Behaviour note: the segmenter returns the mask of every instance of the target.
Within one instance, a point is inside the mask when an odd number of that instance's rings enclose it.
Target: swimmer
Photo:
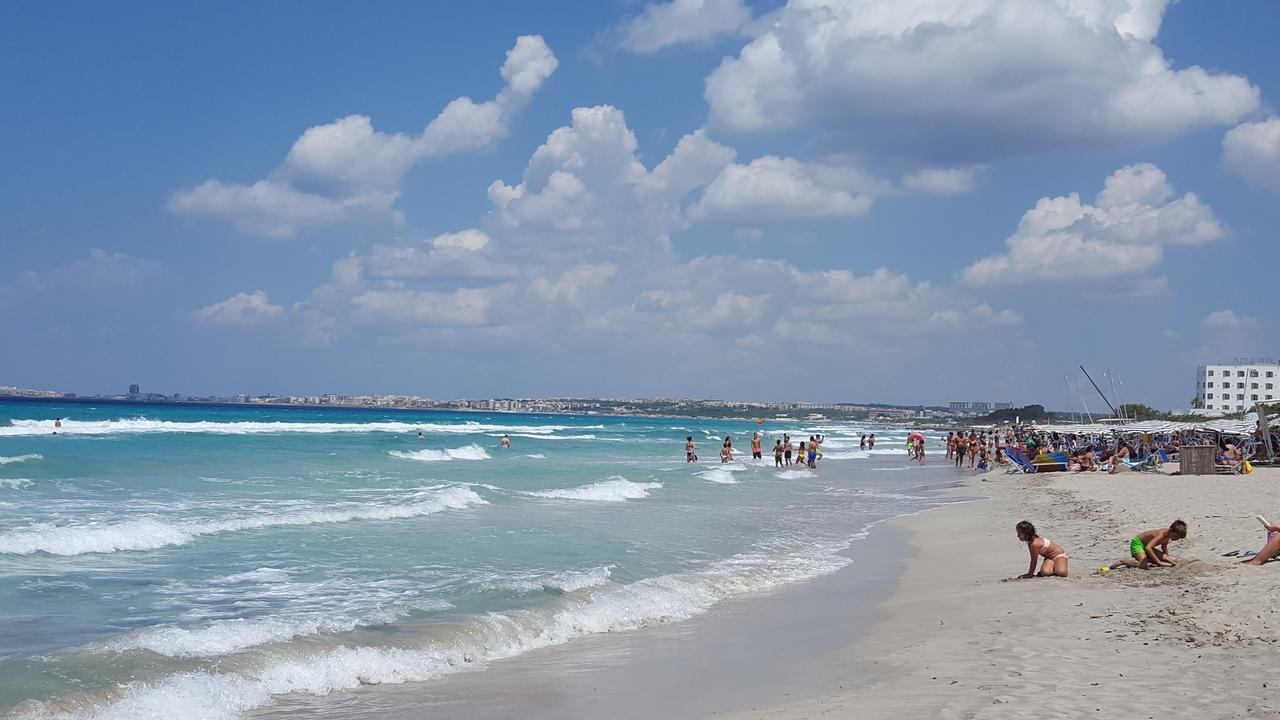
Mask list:
[[[510,439],[508,435],[504,434],[501,440],[501,446],[504,448],[509,448],[511,443],[510,444]]]

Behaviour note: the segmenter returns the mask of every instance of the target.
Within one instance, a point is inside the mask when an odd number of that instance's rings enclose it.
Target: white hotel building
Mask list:
[[[1239,361],[1229,364],[1204,365],[1197,368],[1197,398],[1200,406],[1207,410],[1234,412],[1252,409],[1255,402],[1280,400],[1280,362],[1256,360],[1252,361]]]

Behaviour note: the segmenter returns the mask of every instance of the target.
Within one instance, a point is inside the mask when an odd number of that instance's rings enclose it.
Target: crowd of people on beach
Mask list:
[[[814,470],[822,456],[821,447],[824,437],[820,434],[810,435],[807,441],[802,440],[797,443],[793,442],[789,434],[784,434],[781,439],[777,439],[773,448],[775,467],[803,466]],[[734,460],[732,436],[726,436],[721,446],[719,455],[721,463],[729,463]],[[755,432],[751,440],[751,454],[753,459],[760,461],[763,457],[761,433]],[[687,436],[685,446],[687,464],[699,462],[696,444],[691,436]]]
[[[1013,462],[1024,468],[1078,472],[1104,471],[1114,474],[1124,469],[1148,469],[1178,459],[1182,447],[1187,444],[1216,446],[1215,463],[1227,471],[1252,471],[1246,448],[1250,441],[1223,435],[1208,434],[1185,438],[1175,434],[1165,436],[1145,434],[1130,437],[1074,434],[1015,427],[999,431],[974,430],[949,432],[944,442],[946,457],[957,468],[967,467],[980,472]]]
[[[1157,463],[1175,459],[1184,444],[1184,437],[1141,435],[1132,438],[1043,431],[1031,426],[987,430],[983,429],[952,431],[942,440],[948,460],[958,469],[967,467],[979,473],[1012,462],[1031,467],[1049,466],[1056,470],[1080,472],[1100,471],[1115,472],[1134,463],[1134,459],[1156,459]],[[1187,538],[1188,525],[1179,518],[1166,527],[1143,530],[1128,540],[1128,555],[1099,569],[1102,573],[1121,568],[1174,567],[1177,563],[1170,553],[1169,544]],[[1022,577],[1068,577],[1069,557],[1064,547],[1038,534],[1032,522],[1023,520],[1014,527],[1018,540],[1026,544],[1029,555],[1029,569]],[[799,466],[814,469],[822,455],[823,435],[816,434],[795,444],[787,433],[772,446],[776,468]],[[1280,526],[1259,518],[1267,532],[1267,541],[1259,552],[1227,553],[1244,557],[1241,562],[1256,567],[1280,556]],[[1218,461],[1228,466],[1245,462],[1240,441],[1222,436],[1185,438],[1189,443],[1213,442],[1218,448]],[[908,460],[924,463],[926,440],[921,433],[912,433],[907,438]],[[733,437],[725,436],[720,451],[721,463],[733,462]],[[686,463],[698,462],[697,447],[691,435],[686,437]],[[751,438],[752,459],[762,460],[762,438],[758,431]],[[859,446],[862,451],[875,448],[875,434],[862,434]]]
[[[995,440],[998,458],[1007,455],[1011,461],[1053,465],[1057,469],[1078,472],[1103,471],[1114,473],[1123,468],[1141,469],[1150,462],[1157,464],[1177,458],[1183,448],[1193,446],[1214,448],[1216,467],[1226,472],[1247,472],[1249,459],[1244,449],[1267,439],[1260,422],[1255,437],[1222,435],[1217,433],[1176,433],[1165,435],[1140,434],[1128,437],[1116,434],[1111,437],[1037,431],[1034,427],[1007,432],[1003,443]],[[1178,563],[1169,552],[1170,543],[1184,540],[1188,534],[1187,523],[1179,518],[1166,527],[1143,530],[1129,539],[1127,556],[1098,569],[1101,574],[1121,568],[1175,567]],[[1023,520],[1015,526],[1016,538],[1027,545],[1030,561],[1028,572],[1020,577],[1067,577],[1069,560],[1065,549],[1047,538],[1040,536],[1031,522]],[[1239,557],[1242,564],[1257,567],[1280,557],[1280,525],[1256,516],[1268,536],[1260,551],[1233,551],[1223,557]],[[965,453],[972,453],[973,432],[966,437],[963,433],[949,433],[949,448],[954,447],[958,468]],[[983,450],[983,435],[978,435],[979,451]],[[1274,443],[1280,442],[1273,434],[1269,439]]]

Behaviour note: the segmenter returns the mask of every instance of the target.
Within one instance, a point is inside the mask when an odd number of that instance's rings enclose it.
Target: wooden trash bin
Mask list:
[[[1185,445],[1180,448],[1180,475],[1215,475],[1215,461],[1217,449],[1214,445]]]

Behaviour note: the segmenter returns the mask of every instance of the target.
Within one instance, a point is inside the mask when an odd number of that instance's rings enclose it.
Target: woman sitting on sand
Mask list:
[[[1094,462],[1093,454],[1088,449],[1084,449],[1077,454],[1074,469],[1078,471],[1096,471],[1097,467]]]
[[[1243,454],[1238,446],[1234,443],[1228,442],[1225,447],[1225,450],[1222,456],[1222,464],[1230,468],[1234,468],[1240,465],[1243,461]]]
[[[1064,549],[1050,540],[1037,535],[1035,525],[1025,520],[1018,523],[1015,529],[1019,540],[1027,543],[1030,559],[1029,571],[1021,578],[1031,578],[1037,575],[1041,577],[1068,577],[1068,557]],[[1036,565],[1038,557],[1043,559],[1038,573],[1036,573]]]
[[[1268,540],[1261,550],[1255,555],[1248,559],[1241,561],[1244,564],[1255,566],[1261,566],[1280,554],[1280,526],[1274,523],[1264,522],[1267,533]]]

